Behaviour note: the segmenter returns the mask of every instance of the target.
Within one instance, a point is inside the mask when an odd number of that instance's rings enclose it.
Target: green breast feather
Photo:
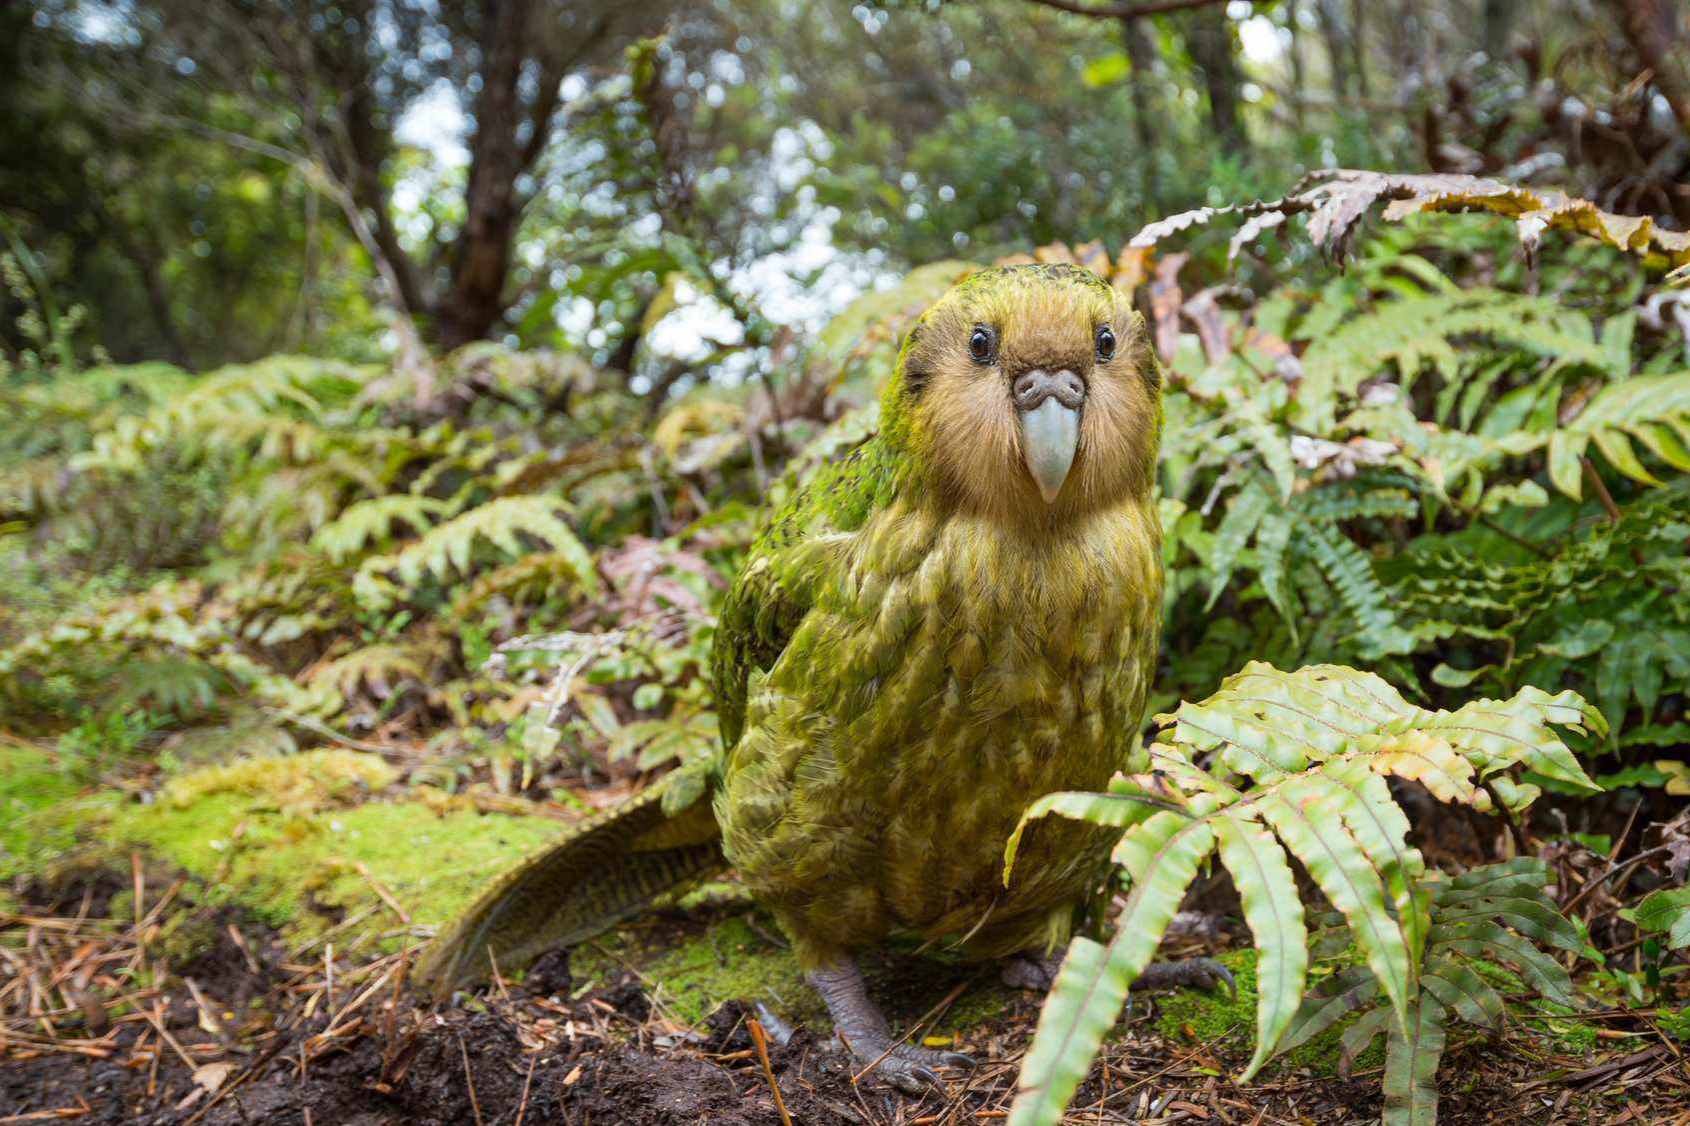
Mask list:
[[[1024,808],[1052,790],[1098,790],[1129,761],[1155,663],[1161,594],[1160,535],[1151,488],[1160,418],[1159,377],[1140,320],[1098,279],[1068,266],[984,271],[956,288],[909,333],[883,395],[880,433],[822,469],[775,514],[755,543],[720,612],[712,668],[724,753],[681,767],[634,801],[572,829],[500,877],[435,941],[418,975],[440,991],[604,929],[664,893],[730,862],[811,967],[848,965],[847,952],[900,933],[953,942],[972,957],[1005,954],[1059,943],[1106,861],[1111,833],[1079,822],[1041,820],[1022,838],[1012,883],[1002,883],[1002,851]],[[1089,372],[1081,425],[1092,427],[1066,493],[1042,498],[991,420],[1012,427],[1010,385],[1026,376],[1051,389]],[[1047,443],[1075,433],[1059,428],[1021,439]]]
[[[1062,938],[1070,906],[1086,889],[1107,849],[1107,837],[1088,827],[1052,821],[1039,825],[1011,888],[1000,885],[1002,844],[1028,802],[1053,789],[1099,789],[1126,761],[1153,670],[1160,594],[1159,527],[1146,500],[1107,509],[1056,533],[1022,538],[982,519],[940,514],[908,482],[882,435],[826,470],[773,519],[724,604],[715,653],[716,690],[727,762],[715,806],[727,858],[810,958],[834,947],[871,944],[894,932],[967,935],[971,953],[1001,954]]]

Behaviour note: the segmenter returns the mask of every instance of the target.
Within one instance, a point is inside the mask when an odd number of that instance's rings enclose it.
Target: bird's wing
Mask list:
[[[745,724],[747,687],[752,672],[771,669],[812,606],[818,585],[834,578],[842,553],[836,548],[891,496],[890,483],[896,467],[889,464],[891,453],[875,438],[827,465],[777,511],[755,542],[721,609],[713,650],[713,674],[717,713],[725,751],[737,745]]]

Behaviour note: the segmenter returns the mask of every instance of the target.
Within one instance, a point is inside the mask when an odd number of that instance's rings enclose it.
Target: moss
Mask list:
[[[1247,1047],[1254,1024],[1256,999],[1256,952],[1252,947],[1222,953],[1216,958],[1234,974],[1238,989],[1237,998],[1233,999],[1223,990],[1214,994],[1191,989],[1157,996],[1157,1031],[1166,1037],[1212,1044],[1229,1038]]]
[[[637,966],[657,999],[679,1020],[690,1025],[701,1020],[724,1001],[736,999],[764,1003],[790,1021],[809,1022],[825,1018],[825,1011],[803,980],[803,974],[790,950],[772,941],[773,924],[757,919],[748,911],[713,920],[680,941],[667,946],[646,928],[630,928],[597,945],[612,952],[620,963]]]
[[[376,880],[405,908],[414,924],[437,924],[452,916],[495,872],[559,832],[552,819],[478,813],[429,800],[369,801],[348,809],[336,806],[390,784],[394,773],[379,760],[338,750],[255,760],[192,772],[176,779],[153,805],[125,805],[111,819],[107,838],[119,848],[141,847],[204,883],[208,902],[239,902],[295,940],[314,938],[344,917],[381,903],[370,881]],[[393,929],[398,921],[383,908],[347,930],[347,941]]]
[[[723,1003],[732,1000],[764,1004],[787,1021],[806,1026],[825,1038],[831,1025],[824,1005],[805,982],[803,973],[771,918],[746,904],[741,884],[708,884],[682,899],[680,909],[691,914],[677,927],[672,919],[640,919],[574,949],[570,964],[578,989],[632,970],[638,973],[644,987],[670,1017],[689,1026],[702,1020]],[[955,999],[927,1034],[955,1041],[998,1018],[1019,993],[998,984],[996,974],[895,947],[868,956],[861,962],[871,995],[882,1001],[895,1027],[907,1027],[927,1012],[962,980],[979,977]]]
[[[1218,1046],[1223,1054],[1234,1056],[1241,1065],[1253,1052],[1258,991],[1256,973],[1257,952],[1251,947],[1218,954],[1217,959],[1233,973],[1239,990],[1235,1000],[1224,990],[1209,992],[1187,989],[1157,996],[1158,1015],[1154,1026],[1161,1035],[1179,1042]],[[1349,1018],[1271,1061],[1264,1069],[1265,1074],[1284,1068],[1303,1068],[1320,1075],[1336,1075],[1342,1033],[1353,1018]],[[1358,1056],[1353,1065],[1358,1072],[1381,1064],[1384,1056],[1380,1041]],[[1310,987],[1316,983],[1311,974]]]
[[[1507,1000],[1512,1019],[1519,1027],[1549,1039],[1558,1051],[1568,1054],[1581,1055],[1598,1047],[1597,1026],[1588,1020],[1577,1019],[1576,1009],[1539,997],[1531,996],[1523,1000]],[[1520,976],[1505,966],[1486,960],[1467,959],[1465,963],[1506,998],[1533,993],[1531,986]]]
[[[53,757],[42,751],[22,745],[0,743],[0,882],[35,873],[77,845],[77,819],[71,812],[80,801],[82,788],[70,774],[61,770]]]
[[[346,750],[328,749],[293,754],[254,758],[192,771],[173,780],[163,791],[162,799],[183,810],[204,798],[227,794],[262,800],[284,810],[312,810],[361,798],[396,781],[397,771],[379,758]]]
[[[963,992],[938,1022],[934,1031],[943,1034],[948,1033],[960,1039],[965,1038],[972,1032],[1000,1020],[1010,1005],[1023,991],[998,984],[996,972],[992,972]],[[1034,994],[1026,994],[1030,1000]]]

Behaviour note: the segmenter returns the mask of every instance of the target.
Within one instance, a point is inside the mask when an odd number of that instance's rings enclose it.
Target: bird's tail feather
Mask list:
[[[501,973],[521,968],[549,948],[581,942],[638,913],[657,897],[724,866],[718,831],[707,797],[671,817],[662,810],[660,785],[621,805],[590,818],[520,862],[496,879],[459,918],[443,930],[425,951],[414,977],[440,997],[465,984],[484,979],[495,965]]]

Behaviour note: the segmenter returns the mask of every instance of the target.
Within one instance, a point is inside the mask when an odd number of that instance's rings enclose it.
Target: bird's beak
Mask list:
[[[1077,450],[1081,409],[1086,395],[1086,384],[1072,371],[1064,370],[1053,372],[1037,369],[1019,375],[1013,386],[1012,393],[1020,421],[1023,456],[1028,469],[1047,505],[1055,501],[1070,470]]]

